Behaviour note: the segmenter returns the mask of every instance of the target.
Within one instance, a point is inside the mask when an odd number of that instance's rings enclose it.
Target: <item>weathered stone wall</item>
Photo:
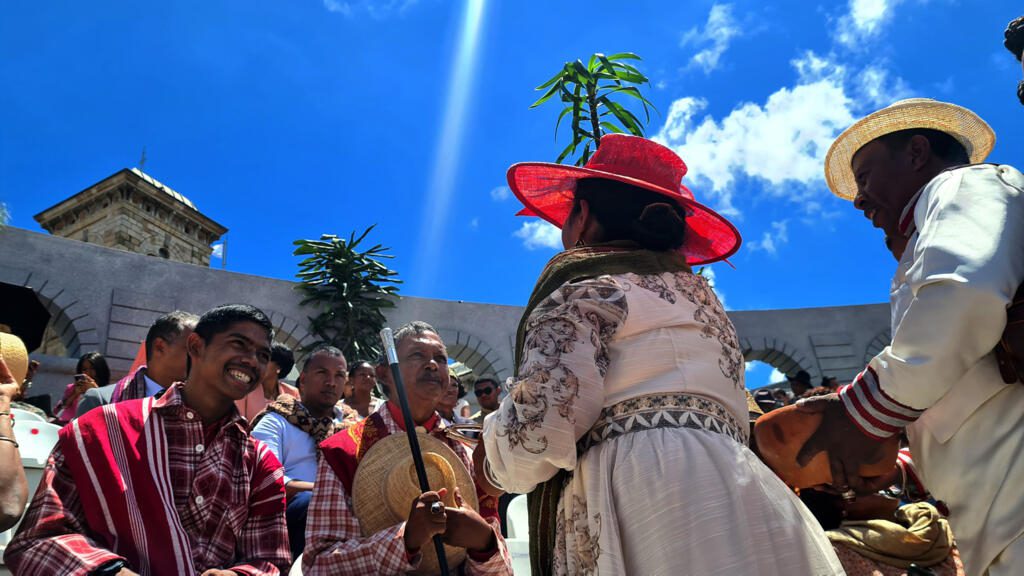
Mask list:
[[[300,306],[300,295],[291,282],[185,264],[13,228],[0,229],[0,282],[32,286],[54,315],[51,333],[72,358],[95,349],[107,355],[115,374],[127,370],[152,320],[174,308],[200,313],[222,303],[248,302],[270,314],[282,342],[295,348],[309,343],[307,311]],[[807,309],[730,312],[747,360],[762,360],[790,374],[800,369],[808,370],[815,381],[826,374],[847,382],[888,339],[889,305],[872,305]],[[492,373],[503,379],[512,375],[515,331],[522,311],[521,307],[404,297],[387,316],[392,327],[413,320],[424,320],[438,328],[454,358],[467,364],[478,374]],[[44,362],[34,392],[57,394],[69,380],[75,362],[52,356],[35,354]]]

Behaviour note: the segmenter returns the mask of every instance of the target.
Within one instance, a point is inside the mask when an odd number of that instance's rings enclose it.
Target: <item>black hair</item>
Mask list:
[[[295,364],[295,360],[293,351],[285,345],[277,342],[273,342],[271,348],[271,361],[279,366],[278,374],[278,378],[285,378],[291,371]]]
[[[436,329],[426,322],[420,321],[412,321],[400,327],[394,334],[394,340],[396,349],[402,341],[411,336],[418,336],[423,334],[430,333],[440,336]]]
[[[96,374],[95,382],[99,386],[105,386],[110,384],[110,370],[105,358],[101,353],[95,351],[84,354],[80,357],[76,366],[75,373],[79,374],[83,373],[84,364],[87,362],[91,365]]]
[[[364,365],[368,365],[372,371],[375,367],[374,363],[364,359],[362,359],[354,362],[349,366],[348,371],[348,375],[351,379],[357,370]]]
[[[952,165],[963,164],[970,164],[969,154],[963,144],[950,134],[937,130],[925,128],[913,128],[887,134],[878,138],[892,151],[902,150],[914,136],[923,136],[928,140],[933,154],[945,162]]]
[[[646,189],[617,181],[601,178],[585,178],[577,181],[572,212],[578,214],[581,200],[587,200],[590,211],[601,226],[604,234],[602,241],[628,240],[636,242],[641,248],[658,251],[678,249],[684,244],[686,232],[686,209],[666,196]]]
[[[1011,21],[1008,25],[1004,33],[1004,45],[1014,56],[1020,62],[1024,56],[1024,15]]]
[[[343,353],[340,349],[334,346],[325,344],[320,344],[313,348],[304,360],[302,370],[304,373],[310,361],[315,357],[320,355],[341,359],[343,363],[347,363]]]
[[[273,339],[274,333],[272,323],[265,313],[253,306],[245,304],[220,305],[208,311],[200,317],[194,329],[194,333],[201,337],[203,341],[209,343],[214,335],[224,332],[232,325],[239,322],[252,322],[263,328],[267,333],[269,341]]]
[[[199,318],[193,314],[178,310],[159,316],[150,328],[145,339],[145,349],[147,358],[151,358],[153,344],[157,338],[161,339],[169,343],[173,343],[184,331],[194,329]]]
[[[501,388],[501,384],[496,377],[488,376],[484,376],[477,379],[474,383],[474,388],[481,383],[485,382],[489,382],[493,383],[496,388],[500,390]]]

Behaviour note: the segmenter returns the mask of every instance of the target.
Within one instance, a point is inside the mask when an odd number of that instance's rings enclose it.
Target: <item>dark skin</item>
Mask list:
[[[376,383],[376,375],[374,367],[367,362],[363,362],[353,370],[350,380],[350,384],[352,391],[352,395],[349,404],[353,408],[363,417],[368,416],[370,404],[372,397],[371,393]]]
[[[501,390],[499,385],[493,381],[487,380],[479,380],[474,385],[474,392],[482,409],[493,411],[499,407]],[[476,394],[480,392],[483,394]]]
[[[563,224],[562,229],[562,241],[564,249],[568,250],[576,246],[578,242],[582,240],[583,244],[594,244],[603,240],[604,233],[603,229],[591,212],[589,206],[589,202],[580,199]]]
[[[278,386],[279,380],[278,375],[281,367],[275,362],[271,360],[268,365],[260,384],[266,399],[271,400],[275,400],[278,393]]]
[[[9,442],[0,441],[0,509],[0,530],[7,530],[19,520],[24,512],[28,494],[28,485],[21,461],[19,449]],[[2,357],[0,357],[0,412],[10,412],[10,402],[20,394],[20,384],[11,373]],[[13,424],[8,416],[0,416],[0,436],[13,438]]]
[[[192,368],[183,390],[184,403],[196,411],[204,423],[216,422],[225,416],[233,407],[236,400],[240,400],[257,387],[270,359],[270,333],[256,322],[240,321],[229,325],[225,331],[212,335],[207,343],[198,334],[192,333],[187,340],[187,349],[192,362]]]
[[[432,503],[442,499],[447,492],[443,489],[437,492],[426,492],[413,501],[404,532],[405,548],[412,553],[418,552],[436,534],[441,534],[446,543],[473,551],[487,551],[496,548],[496,538],[490,525],[475,511],[462,505],[461,497],[456,490],[456,502],[459,507],[445,509],[442,514],[432,514],[429,507]],[[418,425],[423,425],[434,415],[439,401],[450,383],[447,352],[442,340],[437,334],[428,332],[405,337],[396,345],[400,372],[404,383],[413,420]]]
[[[147,368],[146,375],[158,384],[165,388],[176,382],[184,381],[187,377],[188,340],[192,333],[192,329],[185,329],[183,332],[169,341],[162,338],[157,338],[153,340],[150,353],[147,359]]]
[[[299,377],[298,386],[301,401],[313,417],[322,418],[331,416],[340,394],[347,381],[347,368],[343,358],[320,353],[307,360]],[[313,491],[314,482],[298,480],[290,480],[285,486],[288,500],[300,492]]]
[[[906,244],[899,231],[899,220],[908,203],[920,189],[950,165],[933,154],[927,138],[919,135],[911,138],[906,145],[894,150],[882,141],[876,140],[865,145],[854,155],[851,164],[859,190],[854,200],[854,207],[863,212],[875,227],[883,230],[887,245],[893,253],[901,255]],[[798,401],[798,409],[804,412],[823,414],[822,423],[801,449],[797,459],[799,465],[804,466],[820,451],[828,451],[834,486],[841,490],[851,489],[860,494],[875,492],[887,486],[888,478],[865,479],[856,474],[861,465],[878,462],[883,456],[882,444],[862,432],[848,415],[837,393]]]

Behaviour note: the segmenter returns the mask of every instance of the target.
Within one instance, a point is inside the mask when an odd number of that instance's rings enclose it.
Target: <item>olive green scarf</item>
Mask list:
[[[677,252],[658,252],[639,249],[636,244],[629,242],[613,242],[591,246],[570,249],[556,255],[547,265],[541,274],[531,295],[517,330],[515,355],[516,377],[523,358],[527,323],[532,312],[541,302],[562,285],[603,275],[615,275],[629,273],[652,275],[667,272],[691,271],[684,256]],[[570,471],[560,470],[554,477],[538,486],[528,497],[531,569],[534,576],[547,576],[553,573],[553,559],[557,506],[564,486],[571,477]]]

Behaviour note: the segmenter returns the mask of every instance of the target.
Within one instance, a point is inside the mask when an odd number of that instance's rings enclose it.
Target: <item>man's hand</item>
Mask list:
[[[117,574],[117,576],[141,576],[137,572],[125,567],[126,568],[121,568]]]
[[[213,569],[209,569],[201,574],[201,576],[238,576],[237,572],[231,570]]]
[[[867,480],[858,475],[861,464],[874,464],[886,456],[883,443],[864,434],[854,423],[848,415],[838,394],[833,394],[800,400],[796,405],[799,411],[807,413],[821,413],[823,417],[819,427],[803,446],[797,456],[797,464],[805,467],[815,455],[822,451],[828,451],[830,467],[834,486],[843,491],[850,489],[862,494],[876,491],[885,487],[886,477]]]
[[[405,546],[408,552],[418,552],[435,534],[445,534],[447,516],[446,509],[442,507],[439,514],[432,513],[431,505],[436,502],[440,502],[448,492],[443,488],[436,492],[426,492],[422,494],[413,501],[410,513],[406,523],[404,533]]]
[[[487,476],[484,471],[486,459],[486,450],[482,436],[474,449],[472,457],[474,468],[474,477],[479,487],[488,495],[496,498],[501,496],[505,493],[502,489],[491,484]]]
[[[456,487],[455,498],[458,508],[447,508],[447,528],[444,534],[444,540],[448,545],[465,548],[470,551],[480,552],[495,549],[497,543],[493,527],[476,512],[471,508],[464,507],[460,491]]]

